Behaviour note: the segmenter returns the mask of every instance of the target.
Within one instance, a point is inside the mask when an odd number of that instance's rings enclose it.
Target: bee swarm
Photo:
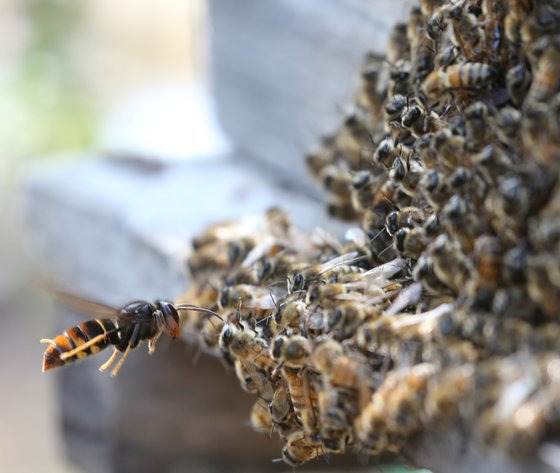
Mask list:
[[[323,230],[302,235],[277,208],[259,219],[215,224],[194,240],[189,266],[195,282],[184,298],[188,302],[217,310],[225,320],[220,323],[188,313],[182,324],[204,349],[221,356],[234,368],[243,389],[258,396],[250,418],[255,430],[276,431],[285,443],[281,457],[294,467],[325,453],[351,451],[381,457],[394,456],[406,459],[412,439],[422,432],[464,423],[480,446],[499,449],[517,459],[538,455],[541,444],[552,439],[560,427],[560,192],[560,2],[556,0],[460,0],[451,2],[426,0],[412,9],[409,22],[395,25],[385,57],[367,55],[355,103],[338,132],[323,139],[320,149],[306,157],[309,168],[329,193],[328,212],[353,224],[342,243]]]

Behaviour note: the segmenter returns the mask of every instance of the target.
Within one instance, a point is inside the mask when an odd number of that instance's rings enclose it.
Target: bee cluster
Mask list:
[[[234,367],[243,389],[258,396],[250,418],[256,430],[276,431],[285,442],[282,458],[294,466],[328,452],[356,451],[376,456],[406,455],[412,437],[427,429],[444,428],[460,421],[471,426],[471,435],[485,446],[496,446],[514,456],[534,455],[542,443],[560,429],[560,161],[560,2],[556,0],[425,0],[412,9],[409,21],[395,25],[385,57],[369,54],[361,71],[361,81],[354,105],[338,132],[323,139],[319,150],[307,156],[308,167],[329,193],[328,212],[334,216],[360,225],[349,230],[343,243],[322,230],[301,234],[281,211],[273,209],[260,219],[215,224],[194,240],[189,264],[195,283],[184,299],[222,314],[223,322],[185,314],[184,325],[206,350],[219,354]]]

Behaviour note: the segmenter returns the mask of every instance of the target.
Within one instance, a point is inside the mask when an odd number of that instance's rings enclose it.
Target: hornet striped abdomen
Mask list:
[[[96,353],[102,350],[111,344],[115,345],[118,341],[115,323],[110,319],[96,319],[81,323],[65,331],[50,341],[50,345],[46,350],[43,357],[43,371],[58,367]],[[108,335],[95,344],[78,352],[74,355],[62,360],[61,355],[77,348],[94,338],[108,333]]]

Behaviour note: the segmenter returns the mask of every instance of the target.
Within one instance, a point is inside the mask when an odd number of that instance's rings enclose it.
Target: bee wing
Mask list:
[[[245,268],[249,268],[253,266],[259,259],[269,252],[269,251],[275,244],[275,239],[270,236],[266,237],[260,242],[251,250],[249,252],[241,264],[241,267]]]
[[[412,315],[408,314],[404,314],[402,317],[398,317],[392,324],[394,328],[398,328],[421,323],[430,322],[430,321],[434,322],[441,317],[446,315],[451,312],[453,308],[453,304],[448,303],[444,303],[429,311]]]
[[[384,264],[371,269],[362,274],[362,278],[372,280],[383,277],[381,278],[389,279],[399,271],[405,267],[406,262],[403,258],[397,258]]]
[[[264,310],[269,310],[273,309],[277,307],[277,301],[281,299],[286,296],[285,291],[280,290],[275,292],[269,291],[265,294],[264,294],[252,299],[245,304],[247,307],[251,307]]]
[[[380,303],[392,297],[396,291],[392,291],[385,293],[380,291],[378,295],[373,295],[370,293],[364,294],[357,292],[352,292],[336,295],[338,296],[333,297],[338,300],[344,300],[351,301],[363,304],[366,307],[376,304]]]
[[[388,315],[395,315],[408,306],[417,303],[422,295],[423,289],[421,282],[416,282],[404,289],[397,297],[393,302],[389,308],[384,312]]]
[[[345,284],[346,288],[352,290],[366,289],[369,291],[374,290],[377,288],[384,288],[390,283],[389,279],[393,276],[405,266],[406,260],[398,258],[384,264],[371,269],[363,273],[359,279]]]
[[[326,262],[322,265],[321,270],[319,274],[321,274],[341,265],[348,264],[361,260],[364,256],[358,256],[358,251],[354,251],[347,253],[334,258]]]

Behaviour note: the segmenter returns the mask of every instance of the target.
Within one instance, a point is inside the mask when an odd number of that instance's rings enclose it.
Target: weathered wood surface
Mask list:
[[[272,168],[280,179],[312,191],[311,183],[305,170],[302,156],[316,144],[320,135],[333,130],[339,125],[342,113],[352,97],[358,82],[358,70],[367,51],[384,52],[392,25],[398,21],[407,19],[413,0],[289,0],[273,1],[251,0],[236,1],[226,0],[210,0],[212,63],[212,77],[221,124],[245,156],[255,157],[259,164]]]

